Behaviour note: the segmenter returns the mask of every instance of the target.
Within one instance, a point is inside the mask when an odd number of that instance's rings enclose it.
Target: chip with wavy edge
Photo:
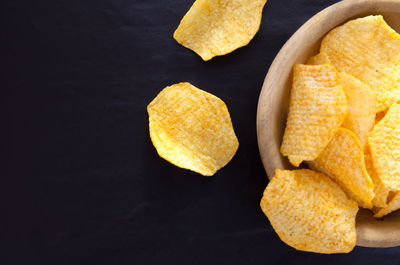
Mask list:
[[[147,109],[149,116],[149,127],[151,139],[159,155],[176,166],[192,170],[206,176],[211,176],[219,169],[226,165],[232,159],[239,145],[237,138],[234,132],[228,109],[223,101],[217,97],[211,94],[197,88],[189,83],[178,83],[163,89],[152,102],[148,105]]]
[[[290,100],[289,111],[286,128],[284,133],[282,145],[280,150],[283,155],[288,156],[290,163],[297,167],[303,161],[312,160],[316,159],[332,138],[347,115],[347,107],[346,98],[343,89],[338,83],[338,78],[337,73],[333,66],[327,64],[319,65],[311,65],[295,64],[293,72],[293,84],[290,96]]]
[[[400,192],[396,192],[393,197],[387,205],[387,206],[384,207],[379,209],[375,212],[374,217],[380,218],[390,213],[399,209],[400,209]]]
[[[323,53],[316,54],[318,55],[313,56],[308,59],[306,64],[311,65],[329,64],[331,64],[331,63],[327,54],[322,52]]]
[[[341,126],[350,130],[356,134],[364,148],[366,147],[367,139],[368,134],[375,124],[376,102],[375,98],[369,86],[364,83],[356,78],[344,72],[339,72],[339,82],[342,86],[346,96],[348,109],[348,114]]]
[[[387,205],[387,200],[390,190],[386,189],[384,185],[383,186],[380,180],[376,175],[375,171],[373,167],[372,158],[369,149],[367,148],[364,153],[365,163],[366,168],[369,175],[374,185],[374,197],[372,201],[373,206],[376,207],[386,207]]]
[[[316,160],[307,162],[310,166],[310,167],[323,173],[330,177],[343,188],[348,196],[358,202],[359,205],[364,208],[372,208],[372,200],[374,196],[373,190],[374,186],[372,181],[365,167],[364,154],[363,148],[357,136],[350,130],[343,128],[339,128],[332,140],[321,153]]]
[[[321,173],[306,169],[294,170],[278,170],[270,182],[264,192],[260,205],[263,211],[281,240],[287,244],[299,250],[322,253],[346,253],[351,251],[354,247],[356,243],[356,238],[355,219],[358,209],[357,203],[347,197],[341,188],[328,177]]]
[[[215,56],[224,55],[248,44],[257,32],[260,26],[262,13],[263,8],[267,1],[265,0],[196,0],[190,9],[183,18],[173,35],[176,41],[185,47],[194,51],[205,61],[209,60]]]
[[[378,123],[370,133],[368,137],[368,144],[372,159],[373,168],[377,178],[381,182],[385,189],[393,192],[400,191],[400,113],[400,104],[394,104],[388,111],[384,118]]]
[[[376,104],[375,96],[369,86],[351,75],[344,72],[339,72],[338,75],[340,84],[345,92],[348,109],[348,114],[341,126],[350,130],[356,134],[361,142],[364,148],[366,147],[367,137],[369,132],[375,124]],[[325,53],[320,53],[312,57],[306,63],[312,65],[330,64],[330,60]]]
[[[387,25],[382,16],[368,16],[366,17],[352,20],[334,29],[327,34],[322,41],[320,51],[327,54],[331,63],[335,66],[338,71],[343,71],[354,76],[369,85],[375,95],[377,102],[377,112],[383,111],[389,108],[392,104],[400,101],[400,35]]]

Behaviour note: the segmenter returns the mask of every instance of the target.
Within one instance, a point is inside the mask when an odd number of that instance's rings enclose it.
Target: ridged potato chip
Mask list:
[[[335,66],[338,71],[342,71],[352,75],[370,86],[376,98],[377,104],[377,112],[383,111],[389,108],[392,104],[400,101],[400,35],[387,25],[381,16],[368,16],[366,17],[352,20],[334,29],[328,33],[322,41],[320,51],[327,54],[331,63]]]
[[[239,143],[235,134],[227,107],[223,101],[215,96],[199,89],[189,83],[180,83],[164,88],[148,106],[147,109],[149,116],[149,127],[151,139],[159,155],[163,158],[179,167],[192,170],[206,176],[211,176],[219,169],[226,165],[232,158],[238,148]]]
[[[175,40],[183,46],[192,50],[198,54],[205,61],[209,60],[215,56],[227,54],[235,50],[248,44],[257,32],[260,26],[263,7],[268,0],[196,0],[190,9],[180,22],[180,24],[174,33]]]
[[[373,200],[372,201],[374,207],[381,208],[386,208],[388,204],[388,200],[390,192],[390,188],[387,187],[380,182],[376,182],[378,183],[374,184],[374,193],[375,195]]]
[[[316,159],[330,141],[347,115],[346,97],[342,88],[338,83],[338,76],[333,66],[327,64],[319,65],[306,65],[298,64],[294,66],[293,75],[293,84],[290,97],[290,102],[288,118],[281,148],[281,153],[289,158],[290,163],[297,167],[303,161],[312,160]]]
[[[375,213],[374,217],[380,218],[390,213],[399,209],[400,209],[400,192],[396,192],[393,196],[393,197],[390,201],[386,207],[380,209]]]
[[[308,169],[292,170],[280,170],[278,169],[275,176],[270,182],[264,192],[260,205],[263,211],[281,240],[287,244],[299,250],[322,253],[346,253],[351,251],[354,247],[356,243],[356,238],[355,219],[358,209],[357,203],[347,198],[342,189],[328,177],[320,173]]]
[[[375,97],[368,85],[354,77],[344,72],[339,72],[338,75],[339,79],[339,83],[342,87],[346,96],[348,111],[347,117],[346,117],[341,126],[354,132],[358,137],[365,149],[366,146],[367,136],[369,132],[375,124],[376,104]],[[311,65],[330,64],[330,60],[325,53],[319,53],[319,54],[310,58],[307,62],[307,64]]]
[[[373,190],[374,186],[365,166],[363,147],[355,134],[350,130],[343,128],[339,128],[334,137],[318,157],[315,161],[309,161],[308,163],[310,167],[323,173],[330,177],[343,188],[348,196],[358,202],[359,205],[364,208],[372,208],[372,200],[374,196]]]
[[[372,158],[369,150],[368,147],[365,151],[364,155],[365,161],[365,165],[368,173],[374,185],[374,197],[372,201],[373,206],[376,207],[386,207],[387,205],[387,199],[390,190],[386,189],[384,185],[383,186],[380,180],[376,175],[375,171],[373,167]]]
[[[400,191],[400,120],[400,104],[394,104],[389,110],[383,119],[378,123],[370,133],[368,137],[368,144],[372,159],[374,169],[377,177],[384,187],[388,190],[396,192],[396,191]]]
[[[316,55],[311,57],[308,59],[306,64],[311,65],[332,64],[331,63],[329,59],[329,58],[326,53],[320,53]]]
[[[339,72],[339,82],[342,86],[345,93],[347,102],[348,110],[348,114],[341,126],[350,130],[356,134],[364,148],[366,147],[367,137],[370,131],[375,124],[376,103],[375,98],[369,86],[364,83],[356,78],[344,72]]]

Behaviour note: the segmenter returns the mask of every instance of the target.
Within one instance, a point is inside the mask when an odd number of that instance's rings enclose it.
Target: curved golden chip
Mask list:
[[[215,96],[199,89],[189,83],[180,83],[164,88],[148,106],[147,109],[149,116],[149,127],[151,139],[159,155],[176,166],[191,170],[206,176],[211,176],[219,169],[226,165],[233,157],[237,149],[239,144],[233,128],[228,110],[224,102]]]
[[[400,104],[394,104],[388,111],[384,118],[378,123],[370,133],[368,137],[368,143],[374,169],[377,177],[384,187],[382,188],[394,192],[400,191],[400,113]]]
[[[320,53],[316,55],[311,57],[308,59],[306,64],[309,65],[316,65],[327,64],[331,64],[329,58],[326,53]]]
[[[276,174],[270,182],[264,192],[260,205],[280,239],[290,246],[299,250],[322,253],[346,253],[351,251],[354,247],[356,243],[356,238],[355,219],[358,209],[357,203],[347,198],[342,189],[328,177],[320,173],[306,169],[299,170],[276,170]]]
[[[325,64],[321,65],[306,65],[298,64],[294,66],[293,75],[293,84],[290,96],[290,102],[288,118],[281,148],[281,153],[289,158],[290,163],[297,167],[303,161],[312,160],[316,159],[332,138],[347,115],[346,97],[342,88],[338,83],[338,78],[337,73],[332,65]]]
[[[390,190],[386,189],[384,185],[383,186],[380,180],[376,175],[375,171],[373,167],[372,158],[370,153],[369,148],[367,148],[364,153],[365,163],[366,168],[369,175],[374,185],[374,197],[372,201],[373,206],[379,208],[388,206],[387,205],[387,200]]]
[[[215,56],[224,55],[248,44],[257,32],[260,26],[263,7],[268,0],[196,0],[190,9],[183,18],[173,35],[176,41],[185,47],[194,51],[205,61],[209,60]]]
[[[380,218],[390,213],[399,209],[400,209],[400,192],[396,192],[393,197],[390,201],[387,206],[378,210],[374,215],[374,217]]]
[[[315,161],[308,161],[309,166],[329,176],[342,187],[348,196],[358,202],[361,207],[366,208],[372,208],[372,200],[374,197],[374,186],[370,177],[366,169],[364,158],[364,153],[362,145],[356,135],[350,130],[343,128],[339,128],[334,137],[318,157]]]
[[[334,29],[328,33],[322,41],[320,51],[326,53],[332,63],[338,71],[343,71],[352,75],[369,85],[375,95],[377,103],[377,112],[383,111],[389,108],[392,104],[400,101],[400,35],[387,25],[382,16],[369,16],[352,20]]]
[[[370,131],[375,124],[376,102],[375,98],[369,86],[364,83],[356,78],[344,72],[339,72],[339,82],[342,86],[345,93],[347,102],[348,110],[348,114],[346,118],[343,122],[341,126],[350,130],[356,134],[364,148],[366,147],[367,137]]]

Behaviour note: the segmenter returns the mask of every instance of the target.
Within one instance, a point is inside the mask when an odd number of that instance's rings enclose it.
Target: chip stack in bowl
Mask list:
[[[261,202],[261,207],[282,240],[289,245],[299,250],[324,253],[339,253],[352,251],[356,243],[355,220],[358,207],[371,209],[377,218],[388,214],[400,208],[400,35],[387,25],[382,16],[369,16],[352,20],[330,31],[322,41],[319,54],[308,59],[307,64],[295,64],[293,72],[293,82],[290,98],[289,113],[280,153],[288,157],[290,163],[297,167],[303,162],[312,169],[284,170],[277,170],[276,174],[267,187]]]

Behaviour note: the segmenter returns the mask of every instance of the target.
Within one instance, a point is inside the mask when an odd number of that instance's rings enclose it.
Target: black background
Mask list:
[[[258,206],[267,181],[258,152],[255,121],[258,96],[268,67],[286,40],[309,18],[336,1],[300,0],[269,0],[264,10],[260,31],[249,45],[228,55],[204,63],[198,55],[176,43],[172,35],[180,20],[192,4],[192,0],[43,0],[39,1],[17,0],[2,0],[0,4],[1,38],[2,107],[6,107],[6,116],[12,118],[4,124],[4,143],[7,148],[5,180],[1,186],[2,225],[0,259],[1,264],[294,264],[400,264],[400,248],[383,249],[357,248],[348,255],[323,255],[299,252],[281,242]],[[159,158],[149,138],[146,106],[163,87],[182,81],[187,81],[223,99],[229,108],[240,146],[236,155],[228,165],[210,178],[178,168]]]

